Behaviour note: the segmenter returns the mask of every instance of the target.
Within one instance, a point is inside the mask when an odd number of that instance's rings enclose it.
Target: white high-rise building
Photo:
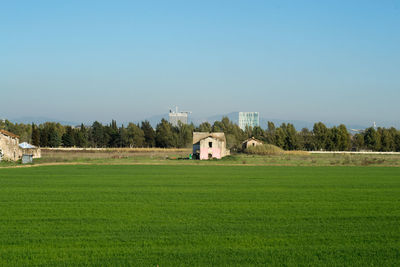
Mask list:
[[[260,126],[259,117],[259,112],[239,112],[239,127],[243,130],[247,129],[246,128],[246,126],[254,128],[254,127],[259,126]]]
[[[183,124],[187,124],[188,122],[188,114],[191,113],[186,111],[178,112],[178,108],[177,106],[175,110],[170,110],[169,115],[169,121],[172,125],[173,126],[177,127],[179,121]]]

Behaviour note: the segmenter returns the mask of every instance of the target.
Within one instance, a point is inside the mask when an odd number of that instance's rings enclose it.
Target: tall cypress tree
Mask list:
[[[155,132],[151,125],[149,121],[146,120],[141,123],[141,129],[143,130],[144,134],[145,142],[145,146],[150,147],[155,147],[156,143],[155,142]]]
[[[66,128],[66,132],[63,134],[62,139],[62,145],[65,147],[70,147],[75,146],[75,140],[74,131],[71,126],[67,126]]]
[[[51,147],[59,147],[61,144],[61,140],[60,136],[54,126],[49,128],[48,137],[48,146]]]
[[[40,146],[40,132],[37,126],[33,123],[32,124],[31,136],[32,144],[35,146]]]

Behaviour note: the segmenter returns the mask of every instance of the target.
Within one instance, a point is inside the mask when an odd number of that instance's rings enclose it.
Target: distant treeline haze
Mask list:
[[[244,131],[226,117],[219,121],[215,121],[213,125],[207,122],[202,123],[197,127],[192,124],[187,125],[181,124],[177,127],[173,127],[169,122],[163,119],[154,130],[148,121],[144,121],[139,124],[130,123],[126,126],[118,127],[114,119],[109,125],[104,125],[96,121],[89,127],[82,125],[78,127],[64,126],[58,123],[48,122],[39,125],[31,124],[14,124],[7,120],[0,123],[0,129],[4,129],[19,135],[22,141],[26,141],[41,147],[92,147],[103,148],[136,147],[184,148],[192,145],[192,131],[209,132],[225,132],[228,148],[240,151],[242,142],[248,138],[252,137],[287,150],[303,150],[312,151],[319,150],[334,151],[361,150],[384,151],[400,151],[400,131],[394,128],[369,128],[361,133],[351,135],[344,124],[330,128],[319,122],[314,124],[313,131],[305,128],[298,132],[293,125],[283,123],[280,127],[276,127],[272,122],[268,122],[268,128],[264,130],[260,127],[248,128]]]

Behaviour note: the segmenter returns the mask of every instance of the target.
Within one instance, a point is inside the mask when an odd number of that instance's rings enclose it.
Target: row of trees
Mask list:
[[[252,137],[288,150],[302,150],[313,151],[317,150],[336,151],[356,150],[389,151],[400,151],[400,131],[394,128],[369,128],[362,132],[354,135],[350,134],[345,125],[341,125],[329,128],[321,122],[315,124],[312,130],[305,128],[300,131],[295,130],[294,125],[284,123],[277,128],[272,122],[268,122],[267,130],[260,127],[247,128],[243,131],[226,117],[220,121],[216,121],[212,124],[205,122],[196,127],[192,124],[181,124],[176,128],[164,119],[154,129],[147,120],[139,124],[131,123],[119,127],[114,119],[110,124],[105,125],[96,121],[90,126],[82,125],[78,127],[64,126],[58,123],[47,122],[39,125],[14,124],[9,121],[0,122],[0,129],[4,129],[19,135],[22,141],[30,142],[34,145],[44,147],[147,147],[176,148],[190,147],[192,143],[192,131],[209,132],[225,132],[228,148],[240,151],[242,142],[248,138]]]
[[[58,123],[48,122],[38,125],[14,124],[7,120],[0,124],[0,129],[4,129],[14,133],[20,136],[20,140],[29,142],[36,146],[45,147],[108,147],[116,148],[119,147],[163,147],[167,148],[174,147],[180,148],[190,146],[192,139],[193,125],[180,124],[179,127],[174,127],[164,119],[157,126],[154,130],[148,121],[141,122],[141,124],[130,123],[126,126],[118,127],[114,119],[110,124],[106,125],[96,121],[90,126],[81,125],[78,127],[64,126]]]

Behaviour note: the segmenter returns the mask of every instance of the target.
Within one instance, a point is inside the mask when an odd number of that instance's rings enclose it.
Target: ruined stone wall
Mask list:
[[[19,158],[22,158],[22,155],[25,154],[29,155],[33,155],[34,160],[36,158],[41,158],[41,152],[40,148],[27,149],[23,149],[19,148]]]
[[[251,140],[250,140],[245,143],[245,147],[243,148],[246,148],[254,146],[262,145],[263,143],[257,140],[253,140],[255,139]]]
[[[3,160],[10,160],[14,161],[18,160],[20,156],[19,139],[14,137],[7,136],[0,133],[0,149],[2,150],[3,156]]]

